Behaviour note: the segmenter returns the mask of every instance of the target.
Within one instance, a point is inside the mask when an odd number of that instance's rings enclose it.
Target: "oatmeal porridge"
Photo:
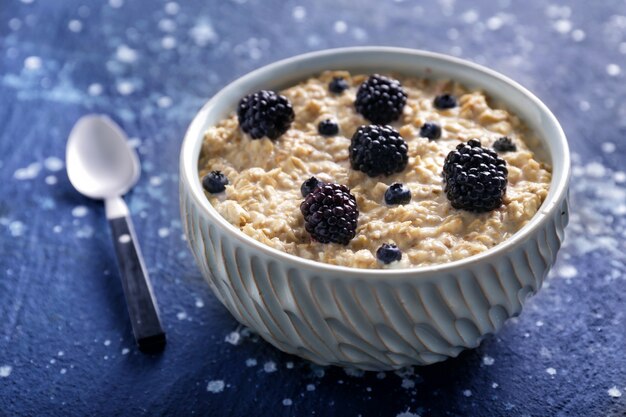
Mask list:
[[[493,105],[483,92],[469,89],[455,82],[388,75],[383,76],[353,75],[343,70],[323,73],[277,93],[263,91],[243,98],[237,112],[206,131],[199,162],[199,172],[209,201],[224,218],[244,233],[273,248],[308,259],[338,265],[362,268],[404,268],[451,262],[480,253],[508,239],[534,216],[547,195],[552,168],[538,159],[527,145],[537,143],[533,135],[515,115]]]

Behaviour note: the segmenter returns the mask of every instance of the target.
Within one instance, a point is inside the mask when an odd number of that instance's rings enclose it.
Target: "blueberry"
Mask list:
[[[439,125],[435,123],[428,122],[424,123],[420,129],[420,136],[427,138],[430,140],[435,140],[440,138],[442,133],[442,129]]]
[[[349,86],[346,80],[342,77],[334,77],[332,81],[328,84],[329,91],[336,94],[340,94],[345,90],[349,88]]]
[[[493,145],[493,148],[498,152],[513,152],[517,151],[517,148],[514,142],[510,138],[505,136],[506,137],[501,137],[496,140]]]
[[[321,121],[318,125],[318,131],[321,135],[326,136],[332,136],[336,135],[339,131],[339,129],[338,124],[334,121],[330,119],[328,119]]]
[[[434,104],[435,108],[442,110],[453,108],[457,106],[457,99],[452,95],[448,93],[436,96],[434,100]]]
[[[402,257],[402,253],[400,249],[394,244],[390,244],[384,243],[377,249],[376,256],[379,261],[385,264],[389,264],[395,261],[400,261]]]
[[[313,176],[308,179],[302,183],[301,188],[301,193],[303,197],[305,197],[309,195],[312,191],[320,185],[324,185],[324,182]]]
[[[225,185],[229,184],[229,182],[225,175],[219,171],[213,171],[205,175],[202,179],[202,184],[204,189],[208,192],[212,194],[223,192],[225,189]]]
[[[384,195],[385,201],[386,204],[391,205],[406,204],[410,202],[411,198],[411,192],[409,188],[405,185],[401,183],[394,183],[389,186]]]

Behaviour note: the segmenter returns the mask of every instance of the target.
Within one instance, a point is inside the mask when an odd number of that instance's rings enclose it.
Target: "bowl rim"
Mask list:
[[[389,277],[416,277],[449,272],[461,268],[467,268],[480,263],[487,258],[510,252],[524,243],[534,232],[543,227],[551,218],[554,211],[561,209],[561,201],[565,199],[571,174],[569,146],[564,132],[555,116],[541,100],[520,84],[492,69],[463,59],[444,54],[417,49],[385,46],[360,46],[326,49],[302,54],[283,59],[258,68],[228,83],[204,104],[194,117],[185,134],[180,153],[180,182],[185,184],[194,201],[213,222],[221,226],[223,230],[243,244],[250,245],[279,261],[285,261],[300,267],[317,270],[321,272],[347,274],[364,278]],[[330,264],[300,257],[271,247],[245,234],[219,214],[204,195],[198,173],[198,155],[194,157],[194,150],[197,142],[203,140],[205,131],[203,127],[208,114],[214,105],[226,96],[226,91],[247,83],[286,66],[294,66],[310,60],[320,60],[335,55],[359,53],[368,54],[374,53],[408,55],[442,61],[453,66],[466,67],[498,80],[517,90],[534,104],[548,123],[553,125],[557,135],[550,140],[558,141],[562,151],[563,173],[557,183],[553,174],[548,196],[531,219],[520,229],[504,241],[480,253],[451,262],[406,268],[390,269],[368,269]],[[547,149],[554,167],[554,155]],[[320,72],[315,70],[309,76]],[[502,100],[506,106],[506,100]]]

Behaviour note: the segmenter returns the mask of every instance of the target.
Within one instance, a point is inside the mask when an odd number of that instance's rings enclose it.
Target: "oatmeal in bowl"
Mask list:
[[[242,98],[238,110],[207,130],[199,162],[199,174],[203,180],[207,198],[224,218],[248,236],[281,251],[320,262],[358,268],[410,268],[460,260],[485,251],[506,240],[525,225],[536,214],[547,195],[551,178],[551,167],[536,156],[531,146],[538,141],[520,119],[505,108],[493,105],[488,95],[479,89],[471,89],[451,80],[436,80],[391,74],[355,74],[345,71],[326,71],[280,91],[259,91]],[[343,194],[355,203],[319,204],[326,194],[339,195]],[[215,190],[216,175],[225,185]],[[341,193],[333,184],[345,186]]]
[[[235,80],[213,97],[197,114],[184,137],[180,162],[180,204],[185,235],[198,266],[214,293],[235,318],[281,350],[316,362],[372,370],[384,370],[435,363],[478,345],[486,334],[497,332],[507,319],[520,313],[527,297],[538,291],[559,250],[568,220],[569,149],[561,126],[546,106],[523,87],[494,71],[459,59],[423,51],[381,47],[359,47],[314,52],[271,64]]]

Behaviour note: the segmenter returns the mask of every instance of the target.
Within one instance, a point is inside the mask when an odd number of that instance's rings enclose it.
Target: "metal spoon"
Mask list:
[[[140,166],[136,153],[128,144],[127,137],[120,127],[108,117],[100,115],[86,115],[78,121],[71,132],[67,143],[66,154],[67,173],[70,181],[77,191],[90,198],[104,200],[106,212],[116,250],[124,292],[135,338],[140,350],[152,352],[162,350],[166,340],[159,316],[158,309],[129,214],[128,208],[121,196],[125,194],[137,181],[140,175]]]

